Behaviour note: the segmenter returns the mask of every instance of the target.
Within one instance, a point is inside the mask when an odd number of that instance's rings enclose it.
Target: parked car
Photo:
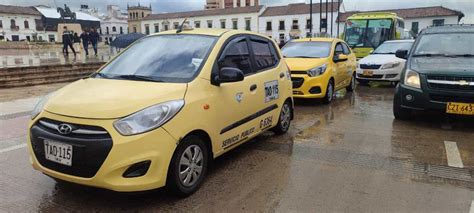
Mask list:
[[[335,91],[346,88],[349,91],[353,91],[356,86],[355,80],[356,60],[356,56],[344,41],[336,38],[306,38],[290,41],[282,50],[283,54],[291,72],[291,76],[293,83],[293,96],[296,98],[318,98],[323,99],[325,103],[330,103],[333,99]]]
[[[396,119],[409,119],[412,111],[429,110],[435,110],[445,112],[451,114],[474,115],[474,49],[472,45],[474,42],[474,25],[451,25],[447,26],[430,27],[422,31],[416,40],[411,52],[404,50],[397,50],[396,56],[403,59],[407,59],[406,65],[403,71],[400,84],[396,87],[396,91],[393,104],[393,111]]]
[[[141,191],[167,186],[178,195],[185,196],[196,191],[204,179],[210,161],[267,130],[280,134],[287,132],[293,115],[292,85],[287,66],[276,43],[264,36],[251,32],[208,29],[188,30],[181,31],[169,31],[156,34],[140,39],[90,77],[68,85],[45,98],[35,107],[29,127],[29,148],[33,167],[51,177],[70,182],[118,191]]]
[[[357,81],[361,84],[365,85],[372,81],[377,81],[398,82],[400,79],[400,74],[405,64],[406,59],[402,59],[395,56],[396,51],[400,49],[406,50],[410,50],[414,40],[393,40],[391,41],[386,41],[374,50],[370,55],[359,60],[357,70]]]

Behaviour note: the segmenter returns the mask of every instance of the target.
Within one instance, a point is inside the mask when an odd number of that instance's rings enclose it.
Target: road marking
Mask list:
[[[470,209],[469,213],[474,213],[474,199],[471,203]]]
[[[3,149],[0,150],[0,153],[3,153],[11,151],[22,148],[26,147],[26,144],[21,144],[17,145]]]
[[[456,142],[446,141],[444,141],[445,145],[446,152],[447,156],[448,166],[460,168],[462,168],[464,167]]]

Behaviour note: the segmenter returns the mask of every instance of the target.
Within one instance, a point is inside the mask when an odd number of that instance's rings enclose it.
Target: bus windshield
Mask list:
[[[345,40],[352,48],[357,47],[365,47],[376,48],[386,40],[390,40],[390,36],[392,33],[393,20],[389,19],[371,19],[367,20],[361,19],[348,19],[346,25],[345,36]]]

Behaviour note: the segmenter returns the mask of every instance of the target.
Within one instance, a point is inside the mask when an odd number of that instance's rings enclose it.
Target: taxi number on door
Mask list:
[[[273,81],[265,82],[264,86],[265,90],[265,102],[268,102],[279,98],[279,94],[278,81],[276,80]]]

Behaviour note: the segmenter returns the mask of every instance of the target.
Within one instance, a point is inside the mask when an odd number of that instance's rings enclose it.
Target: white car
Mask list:
[[[405,64],[406,60],[395,57],[395,52],[400,49],[410,50],[415,40],[393,40],[391,41],[387,41],[382,44],[378,47],[368,56],[358,61],[358,65],[356,71],[357,75],[356,78],[360,84],[366,84],[372,81],[379,81],[398,82],[400,79],[400,74]]]

